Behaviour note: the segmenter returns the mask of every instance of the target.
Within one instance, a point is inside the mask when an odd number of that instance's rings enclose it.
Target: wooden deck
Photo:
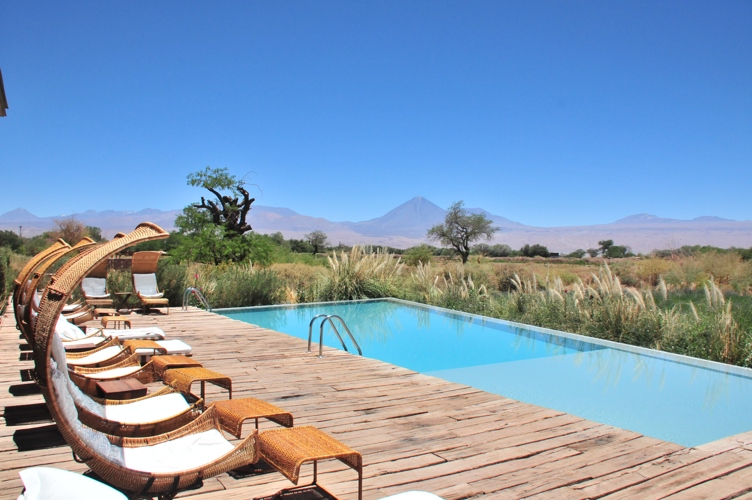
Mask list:
[[[252,396],[268,400],[293,413],[296,425],[315,425],[364,454],[364,498],[371,499],[413,489],[432,491],[448,500],[472,497],[493,498],[752,498],[752,432],[691,449],[555,411],[530,405],[377,361],[327,349],[323,360],[306,353],[305,341],[194,309],[184,313],[174,308],[169,315],[133,316],[135,326],[157,323],[170,338],[180,338],[193,346],[194,356],[209,368],[232,376],[234,397]],[[53,442],[43,431],[50,421],[10,426],[23,410],[43,401],[39,394],[21,395],[30,385],[21,383],[18,370],[32,366],[30,361],[19,361],[19,337],[10,311],[0,323],[0,407],[5,418],[0,420],[0,498],[16,498],[22,487],[17,471],[32,465],[48,465],[83,472],[87,466],[73,462],[68,446],[20,452],[14,440],[26,435],[33,442]],[[179,498],[206,499],[246,499],[267,495],[292,484],[277,472],[235,480],[226,474],[207,480],[201,490],[179,494]],[[344,498],[355,499],[356,474],[335,460],[321,463],[320,483]],[[226,393],[208,386],[207,400],[226,397]],[[301,484],[310,479],[310,466],[305,466]],[[262,430],[275,425],[262,422]]]

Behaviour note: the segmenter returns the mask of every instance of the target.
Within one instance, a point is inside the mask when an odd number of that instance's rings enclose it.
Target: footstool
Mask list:
[[[205,402],[205,383],[208,382],[228,390],[229,394],[228,399],[232,399],[232,382],[229,377],[220,373],[198,366],[192,366],[180,368],[169,368],[164,372],[163,381],[168,384],[177,389],[184,392],[190,392],[190,388],[193,382],[201,382],[201,397]],[[159,356],[153,359],[163,358],[165,356]]]
[[[358,499],[362,500],[362,457],[360,453],[352,449],[325,433],[314,427],[308,426],[269,430],[260,433],[258,439],[261,457],[297,485],[301,466],[305,462],[313,462],[313,482],[303,488],[317,487],[321,488],[317,483],[317,464],[318,460],[335,458],[356,471],[358,475]],[[286,489],[276,495],[285,491],[289,491],[293,489]]]
[[[104,328],[108,328],[109,323],[114,323],[113,328],[120,329],[121,325],[123,327],[131,328],[131,320],[123,316],[117,315],[111,316],[101,316],[101,323]]]
[[[241,433],[243,423],[247,420],[251,419],[255,419],[255,428],[258,429],[259,418],[265,418],[286,427],[293,427],[293,416],[288,412],[268,402],[254,398],[241,398],[239,399],[231,399],[214,402],[210,406],[214,406],[218,414],[220,422],[223,428],[240,440],[242,431]]]
[[[156,376],[164,380],[165,372],[170,369],[188,367],[202,367],[201,363],[193,359],[183,355],[162,355],[153,357],[150,361],[153,367]]]

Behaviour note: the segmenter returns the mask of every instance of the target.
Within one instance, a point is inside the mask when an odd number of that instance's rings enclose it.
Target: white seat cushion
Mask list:
[[[110,346],[87,356],[76,359],[67,358],[67,364],[75,366],[83,366],[96,364],[109,359],[115,356],[121,352],[122,348],[118,346]]]
[[[138,327],[140,328],[124,329],[102,329],[100,334],[111,337],[117,337],[121,340],[133,340],[137,339],[154,340],[160,340],[165,338],[165,334],[164,331],[157,327]]]
[[[115,489],[100,482],[82,475],[63,470],[46,467],[34,467],[18,472],[25,487],[24,493],[17,498],[21,500],[68,500],[72,499],[89,500],[127,500],[127,497]]]
[[[383,497],[379,500],[442,500],[442,498],[432,493],[424,491],[408,491],[386,497]]]
[[[188,435],[174,440],[155,445],[135,448],[124,448],[124,454],[125,466],[130,469],[158,473],[171,473],[198,468],[212,462],[233,450],[234,446],[226,440],[218,430],[213,429],[201,433]]]
[[[88,375],[84,375],[96,380],[103,379],[107,380],[112,379],[120,378],[131,374],[141,369],[140,364],[135,366],[130,366],[110,369],[94,374]]]
[[[85,348],[93,348],[97,346],[108,339],[104,337],[100,337],[94,336],[92,337],[70,341],[64,341],[63,345],[66,350],[69,350]]]
[[[164,420],[180,414],[191,408],[182,395],[178,393],[172,393],[153,397],[132,403],[112,405],[105,405],[105,417],[109,420],[129,424],[147,423]]]
[[[157,344],[167,349],[167,354],[172,355],[187,355],[191,354],[192,350],[191,346],[180,340],[176,339],[170,340],[160,340],[156,341]],[[134,352],[142,356],[149,356],[154,354],[154,350],[149,348],[139,348]]]
[[[65,313],[70,313],[82,307],[82,305],[77,303],[75,304],[66,304],[63,308],[62,312]]]

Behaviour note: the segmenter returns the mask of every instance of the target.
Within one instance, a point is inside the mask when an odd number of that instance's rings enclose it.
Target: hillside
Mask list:
[[[482,213],[501,228],[491,243],[504,243],[516,248],[528,244],[538,243],[546,246],[552,251],[565,253],[580,248],[596,247],[599,240],[612,239],[618,244],[628,244],[635,252],[646,252],[658,248],[673,248],[685,245],[709,245],[721,247],[752,247],[752,221],[736,221],[713,216],[704,216],[689,220],[663,218],[649,214],[636,214],[622,218],[609,224],[544,228],[525,225],[479,208],[469,208],[472,213]],[[253,206],[249,220],[255,231],[262,233],[280,232],[287,238],[302,238],[305,234],[315,230],[325,231],[331,243],[387,245],[403,249],[425,242],[426,230],[443,220],[446,211],[425,198],[418,196],[374,219],[358,222],[338,222],[297,213],[287,208],[260,206]],[[153,222],[169,230],[174,229],[174,220],[180,210],[163,211],[154,209],[145,209],[137,212],[108,210],[104,211],[92,211],[55,217],[39,217],[21,207],[0,215],[0,229],[18,231],[21,225],[23,236],[32,236],[54,228],[54,219],[73,217],[87,225],[100,227],[107,238],[118,232],[130,230],[143,220]]]

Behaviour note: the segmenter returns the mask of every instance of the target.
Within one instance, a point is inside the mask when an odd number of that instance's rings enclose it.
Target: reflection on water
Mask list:
[[[546,333],[489,319],[388,301],[372,301],[359,303],[288,307],[255,308],[251,311],[226,311],[228,316],[306,339],[311,318],[320,313],[339,315],[344,319],[363,349],[364,355],[491,392],[639,432],[661,439],[691,446],[752,429],[752,378],[709,368],[700,365],[668,360],[660,353],[649,355],[607,347],[584,340]],[[325,345],[340,347],[334,335],[326,333]],[[314,342],[318,342],[318,331],[314,331]]]

